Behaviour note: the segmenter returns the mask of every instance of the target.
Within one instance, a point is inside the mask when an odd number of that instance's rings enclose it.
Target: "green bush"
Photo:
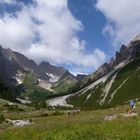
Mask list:
[[[42,112],[41,117],[45,117],[49,116],[48,113],[43,113]]]
[[[5,119],[3,115],[1,113],[0,115],[0,123],[4,121]]]
[[[52,116],[60,115],[64,114],[64,113],[57,110],[51,113]]]

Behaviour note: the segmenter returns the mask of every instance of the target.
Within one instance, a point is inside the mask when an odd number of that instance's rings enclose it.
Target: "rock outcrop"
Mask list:
[[[116,52],[116,57],[115,64],[117,65],[123,61],[124,60],[123,57],[120,52]]]
[[[101,77],[110,71],[111,69],[110,65],[107,63],[104,64],[100,67],[98,69],[95,73],[96,77],[99,78]]]
[[[127,59],[130,55],[130,50],[124,45],[122,45],[120,49],[120,53],[121,55],[123,60]]]

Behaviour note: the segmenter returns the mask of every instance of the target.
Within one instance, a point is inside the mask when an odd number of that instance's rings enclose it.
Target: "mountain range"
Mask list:
[[[2,46],[0,46],[0,67],[1,65],[0,74],[1,78],[3,78],[5,82],[8,82],[8,84],[17,84],[21,82],[22,82],[21,74],[22,75],[28,73],[35,73],[37,82],[43,81],[49,84],[57,83],[58,81],[63,80],[63,78],[69,77],[69,81],[70,83],[70,79],[76,81],[80,78],[78,76],[78,79],[71,73],[67,70],[62,67],[60,67],[54,66],[47,62],[42,62],[38,65],[32,60],[29,59],[23,55],[8,48],[9,49],[2,48]]]
[[[67,91],[67,89],[74,85],[79,79],[83,78],[81,74],[81,77],[78,76],[78,78],[71,73],[69,71],[62,67],[58,67],[50,64],[50,63],[44,61],[39,64],[37,64],[32,60],[29,59],[25,56],[8,48],[9,49],[4,48],[0,45],[0,96],[5,98],[7,91],[10,96],[8,99],[12,96],[15,97],[15,95],[13,96],[13,93],[9,94],[9,90],[10,92],[13,88],[20,92],[16,93],[18,95],[20,95],[20,93],[27,93],[28,91],[28,94],[22,94],[22,97],[26,95],[27,96],[33,95],[34,89],[36,92],[36,88],[39,88],[39,91],[44,89],[43,93],[45,94],[45,90],[47,96],[50,91],[53,94],[57,94],[61,93],[61,94]]]
[[[131,99],[135,98],[139,99],[140,95],[139,93],[140,89],[139,82],[140,84],[140,33],[127,45],[122,45],[119,51],[117,51],[115,57],[111,59],[108,63],[105,63],[98,68],[95,72],[89,75],[80,75],[75,76],[67,70],[61,67],[54,66],[47,62],[41,62],[38,66],[34,61],[29,59],[23,55],[10,49],[6,49],[1,46],[0,47],[0,92],[1,90],[0,96],[6,98],[10,99],[12,97],[16,98],[17,97],[32,100],[36,103],[38,100],[42,102],[48,98],[52,98],[58,96],[67,95],[66,102],[76,107],[80,107],[86,109],[95,109],[108,107],[127,102]]]

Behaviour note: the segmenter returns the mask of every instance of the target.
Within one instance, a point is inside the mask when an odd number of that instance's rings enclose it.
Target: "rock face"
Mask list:
[[[59,80],[62,76],[63,76],[66,71],[65,69],[61,67],[57,67],[52,65],[47,62],[43,62],[40,64],[39,65],[37,69],[37,73],[39,78],[44,80],[48,80],[52,78],[51,75],[55,76],[56,78],[57,76]]]
[[[122,45],[120,49],[120,53],[124,61],[126,59],[130,56],[130,50],[124,45]]]
[[[112,57],[109,63],[111,69],[112,68],[115,66],[115,59],[113,58]]]
[[[123,61],[124,60],[122,55],[120,54],[122,53],[116,52],[116,61],[115,59],[116,65],[117,65]]]
[[[132,45],[130,49],[131,49],[131,56],[134,57],[140,55],[140,40],[132,42],[131,41],[131,45]]]
[[[101,77],[110,71],[111,69],[110,65],[107,63],[104,64],[100,67],[98,69],[95,73],[96,77],[99,78]]]
[[[18,66],[19,66],[25,71],[34,72],[35,73],[38,66],[37,65],[33,60],[29,60],[28,58],[21,54],[17,52],[14,52],[16,57],[16,61],[15,65]]]
[[[4,55],[4,51],[2,47],[0,45],[0,78],[3,82],[8,84],[8,85],[12,83],[13,83],[13,84],[17,82],[13,79],[12,78],[15,74],[16,76],[16,69],[12,63],[11,63],[7,57],[7,56]]]

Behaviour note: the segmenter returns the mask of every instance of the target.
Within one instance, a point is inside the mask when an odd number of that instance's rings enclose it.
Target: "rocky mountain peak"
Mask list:
[[[97,78],[101,77],[110,71],[110,65],[107,63],[104,64],[98,68],[98,69],[95,73]]]
[[[140,40],[140,32],[137,36],[136,34],[136,38],[135,36],[133,40],[131,41],[133,42],[139,40]]]
[[[109,64],[112,69],[115,65],[115,59],[112,57],[109,63]]]
[[[120,53],[122,56],[124,61],[126,59],[130,56],[130,52],[128,48],[124,45],[122,45],[120,49]]]
[[[50,77],[48,77],[48,74],[52,74],[60,78],[63,76],[66,71],[64,68],[51,65],[50,63],[44,61],[38,65],[38,74],[41,79],[43,78],[50,79]]]
[[[116,55],[116,61],[115,59],[116,65],[117,65],[123,61],[124,59],[123,60],[123,55],[119,52],[117,50]]]

